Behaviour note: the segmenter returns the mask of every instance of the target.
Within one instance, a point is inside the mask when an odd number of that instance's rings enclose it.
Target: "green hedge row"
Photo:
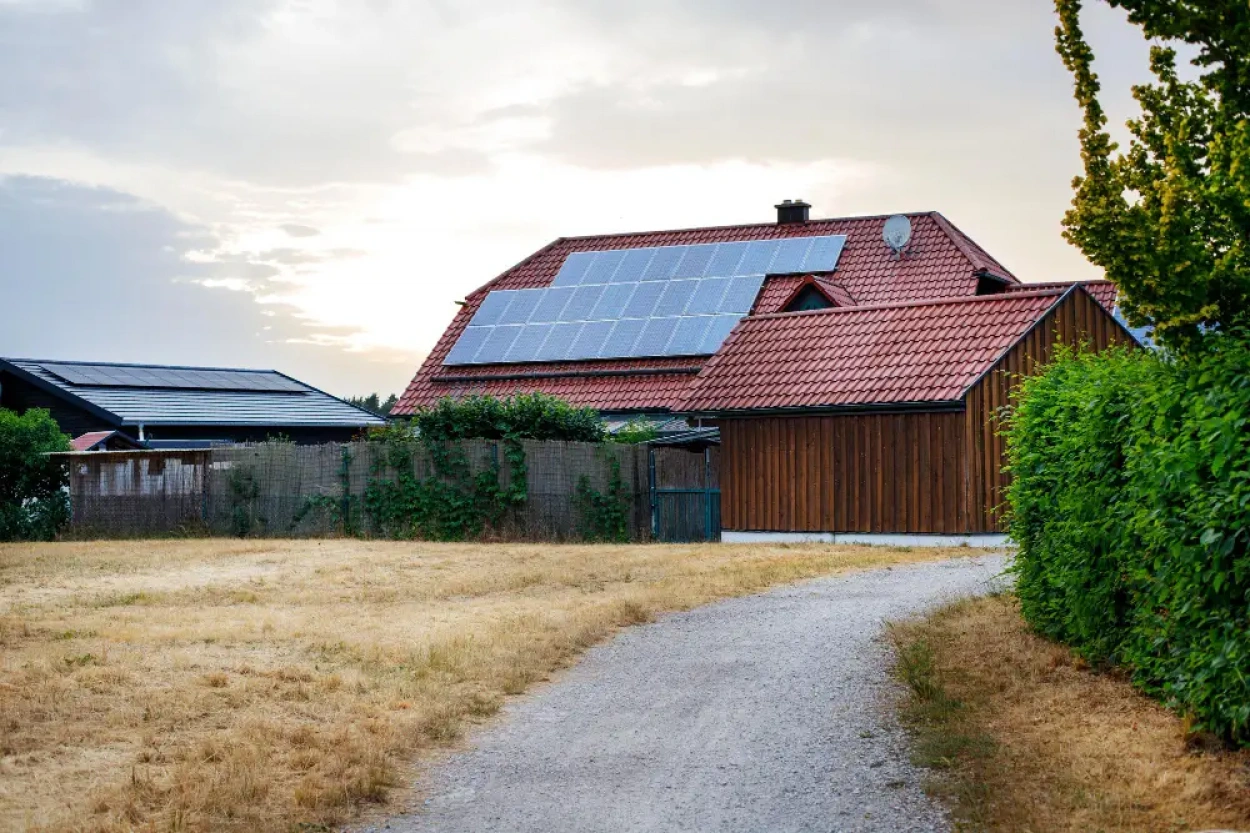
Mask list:
[[[1023,381],[1021,399],[1009,421],[1011,533],[1020,548],[1016,563],[1018,592],[1026,619],[1040,633],[1068,644],[1092,662],[1126,665],[1138,686],[1232,743],[1250,746],[1250,344],[1245,335],[1212,334],[1196,354],[1179,361],[1145,351],[1114,350],[1099,355],[1064,353],[1046,374]]]

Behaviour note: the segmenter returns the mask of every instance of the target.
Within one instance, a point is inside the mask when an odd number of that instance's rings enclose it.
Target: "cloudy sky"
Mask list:
[[[1041,0],[413,0],[0,0],[0,355],[278,368],[339,394],[399,391],[455,312],[454,301],[556,236],[769,220],[782,197],[807,198],[817,217],[939,209],[1026,281],[1097,275],[1059,235],[1079,157],[1070,81],[1053,50],[1053,11]],[[1086,20],[1117,121],[1131,114],[1127,85],[1143,76],[1146,45],[1118,13],[1095,6]]]

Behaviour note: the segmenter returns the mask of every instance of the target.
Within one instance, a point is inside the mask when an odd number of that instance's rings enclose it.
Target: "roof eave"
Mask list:
[[[776,416],[826,415],[872,413],[876,414],[914,412],[920,411],[933,412],[963,411],[965,404],[962,398],[947,400],[929,400],[898,402],[861,403],[842,405],[816,405],[719,409],[715,408],[687,410],[680,408],[674,410],[675,415],[704,419]]]
[[[74,393],[44,380],[7,360],[0,359],[0,369],[75,407],[88,412],[113,426],[119,427],[126,424],[121,416],[105,409]]]

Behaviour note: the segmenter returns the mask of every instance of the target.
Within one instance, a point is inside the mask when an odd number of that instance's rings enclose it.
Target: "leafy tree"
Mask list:
[[[1085,114],[1080,135],[1085,174],[1074,179],[1075,199],[1065,218],[1065,236],[1120,287],[1123,309],[1132,326],[1154,325],[1161,342],[1182,350],[1205,328],[1226,328],[1250,314],[1250,5],[1244,0],[1106,0],[1112,7],[1123,8],[1149,39],[1183,42],[1196,49],[1197,80],[1181,80],[1177,70],[1177,51],[1169,45],[1153,45],[1149,64],[1156,82],[1132,88],[1142,114],[1128,123],[1131,139],[1127,152],[1121,153],[1106,131],[1106,116],[1099,101],[1100,83],[1092,67],[1093,55],[1079,24],[1082,0],[1054,0],[1059,16],[1056,48],[1075,80],[1075,95]]]
[[[385,400],[381,399],[377,393],[372,393],[367,396],[359,397],[346,397],[345,402],[364,409],[381,416],[388,416],[395,405],[398,401],[398,397],[394,394],[390,394]]]
[[[57,424],[46,410],[33,409],[20,416],[12,411],[0,409],[0,541],[47,539],[53,537],[69,518],[69,502],[65,492],[66,474],[63,464],[52,461],[45,454],[69,450],[69,438],[61,433]]]

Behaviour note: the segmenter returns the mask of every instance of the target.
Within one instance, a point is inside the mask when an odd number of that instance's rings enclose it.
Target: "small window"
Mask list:
[[[833,307],[833,303],[813,285],[809,284],[803,287],[787,305],[783,311],[788,312],[796,312],[825,309]]]

